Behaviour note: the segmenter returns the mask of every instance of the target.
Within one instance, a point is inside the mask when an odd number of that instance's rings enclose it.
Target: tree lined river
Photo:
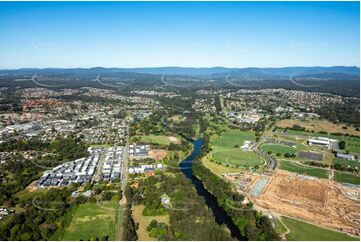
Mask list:
[[[225,224],[230,231],[232,237],[238,240],[245,240],[245,238],[241,235],[237,226],[233,222],[230,216],[225,212],[223,208],[218,205],[216,197],[214,196],[205,189],[201,181],[197,177],[193,176],[192,169],[192,164],[195,159],[201,154],[202,150],[202,146],[204,142],[203,139],[198,139],[193,142],[193,150],[191,154],[184,160],[179,165],[182,171],[188,179],[190,179],[195,187],[198,195],[204,198],[208,207],[212,210],[216,222],[221,225]]]

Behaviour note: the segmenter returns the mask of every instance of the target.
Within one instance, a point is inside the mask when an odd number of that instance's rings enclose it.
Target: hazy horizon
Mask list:
[[[273,67],[269,66],[263,67],[255,66],[239,67],[217,66],[208,66],[210,67],[204,66],[197,67],[191,66],[149,66],[127,67],[117,67],[113,66],[109,67],[102,66],[80,67],[82,66],[64,67],[30,67],[8,68],[0,68],[0,70],[11,70],[30,69],[92,69],[96,68],[115,69],[145,69],[150,68],[148,69],[157,68],[189,68],[200,69],[205,68],[209,69],[216,68],[237,69],[257,68],[264,69],[271,68],[275,69],[286,68],[309,68],[320,67],[324,68],[339,67],[355,67],[360,68],[360,66],[353,65],[353,66],[342,65],[339,65],[335,66],[279,66]]]

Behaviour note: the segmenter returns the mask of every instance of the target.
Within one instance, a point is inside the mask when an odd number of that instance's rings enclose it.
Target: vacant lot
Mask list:
[[[311,176],[322,178],[328,178],[328,174],[327,170],[314,167],[310,167],[301,165],[295,162],[284,160],[281,161],[280,160],[277,168],[291,172]]]
[[[326,120],[315,120],[303,121],[296,119],[284,119],[286,120],[281,120],[276,124],[278,127],[285,128],[292,128],[294,124],[295,125],[298,125],[305,128],[307,130],[316,132],[324,131],[330,133],[340,133],[354,135],[359,135],[359,131],[356,131],[356,129],[352,127],[347,127],[347,129],[343,129],[342,127],[346,127],[346,125],[332,123]]]
[[[246,141],[254,141],[255,137],[254,132],[249,131],[229,130],[224,132],[217,138],[211,143],[212,153],[212,158],[216,161],[226,164],[233,165],[239,167],[251,167],[262,164],[263,162],[262,158],[260,157],[252,151],[245,151],[240,148],[244,143]]]
[[[151,149],[150,151],[149,149],[148,155],[154,159],[156,160],[160,160],[164,159],[167,155],[167,151],[166,150],[158,149]]]
[[[288,217],[281,217],[284,224],[288,227],[291,232],[287,236],[287,240],[296,241],[298,240],[303,241],[336,241],[355,240],[359,240],[355,237],[352,237],[345,234],[341,233],[311,224],[300,221],[301,220],[292,219]]]
[[[100,205],[97,203],[88,203],[79,205],[79,208],[75,211],[74,215],[61,240],[73,241],[86,240],[113,240],[115,231],[115,217],[116,211],[114,208],[116,207],[116,203],[112,202],[108,202]]]
[[[294,174],[276,170],[269,180],[263,192],[259,197],[251,196],[251,200],[258,206],[264,209],[273,211],[278,213],[307,221],[344,232],[359,236],[360,218],[360,211],[359,200],[354,200],[346,194],[339,184],[331,182],[325,179],[312,179],[298,176]],[[357,192],[358,188],[353,188],[353,192]]]
[[[263,144],[260,148],[262,149],[260,150],[264,150],[268,152],[270,151],[275,154],[279,153],[283,155],[287,153],[290,154],[294,154],[296,151],[296,149],[282,144],[278,144],[268,143],[267,144]]]
[[[143,217],[142,212],[144,208],[144,205],[133,205],[132,208],[132,215],[135,222],[135,223],[139,223],[139,227],[137,231],[138,239],[140,241],[156,240],[155,239],[155,238],[150,237],[147,228],[150,223],[153,219],[157,220],[157,222],[163,222],[169,225],[169,215],[157,216],[144,216]]]
[[[140,142],[144,143],[157,144],[164,145],[168,145],[172,143],[178,143],[179,141],[177,138],[173,137],[164,136],[160,135],[148,135],[146,136],[139,136],[140,140]]]
[[[348,183],[353,184],[360,185],[360,176],[357,176],[352,174],[341,172],[336,171],[335,174],[335,181],[344,183]]]

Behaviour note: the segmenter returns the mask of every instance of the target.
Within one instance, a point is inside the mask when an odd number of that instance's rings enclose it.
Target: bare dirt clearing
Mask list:
[[[168,137],[171,142],[176,144],[180,144],[181,143],[179,139],[178,138],[173,136],[170,136]]]
[[[156,160],[160,160],[164,159],[167,155],[167,151],[160,149],[151,149],[150,151],[149,149],[148,155],[152,158]]]
[[[258,196],[251,196],[251,200],[257,205],[263,208],[282,214],[297,218],[327,227],[351,234],[359,236],[360,219],[359,192],[357,197],[358,201],[352,199],[346,196],[347,193],[344,192],[342,186],[324,179],[318,179],[304,176],[300,176],[290,173],[281,171],[277,171],[272,175],[262,193]]]

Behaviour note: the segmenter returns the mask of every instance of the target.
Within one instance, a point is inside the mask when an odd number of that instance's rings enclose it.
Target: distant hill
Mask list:
[[[213,78],[238,77],[242,79],[253,80],[286,80],[292,77],[302,77],[302,79],[317,80],[359,80],[360,76],[360,68],[355,66],[340,66],[326,67],[316,66],[314,67],[294,67],[272,68],[259,68],[255,67],[243,68],[228,68],[222,67],[202,68],[180,67],[160,67],[138,68],[105,68],[101,67],[87,68],[70,68],[66,69],[58,68],[46,68],[42,69],[32,68],[25,68],[13,70],[0,70],[0,75],[4,76],[23,75],[30,75],[35,74],[40,75],[63,74],[91,75],[106,74],[134,73],[156,75],[179,75],[205,77],[212,75]]]

